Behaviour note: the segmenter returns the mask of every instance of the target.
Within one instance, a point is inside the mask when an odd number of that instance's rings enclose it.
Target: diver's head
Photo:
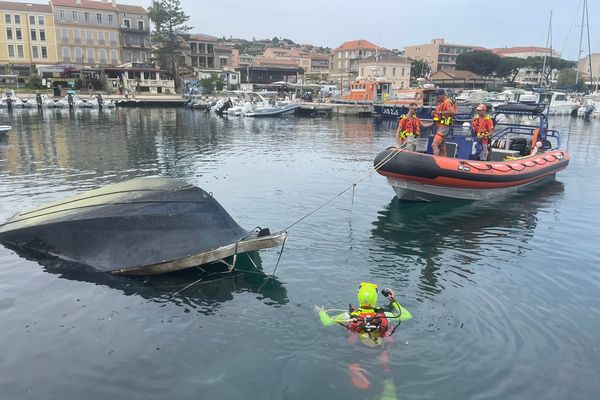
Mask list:
[[[377,285],[370,283],[362,282],[359,287],[357,296],[359,307],[364,308],[372,308],[376,306],[378,296],[377,289]]]

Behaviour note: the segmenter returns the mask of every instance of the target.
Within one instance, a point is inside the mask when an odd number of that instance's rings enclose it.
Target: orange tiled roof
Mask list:
[[[499,48],[491,49],[492,52],[500,55],[507,54],[519,53],[536,52],[548,52],[550,49],[542,47],[528,46],[526,47],[519,47],[503,48]]]
[[[139,15],[147,14],[147,12],[145,8],[140,6],[127,5],[123,4],[117,4],[117,10],[121,12],[136,14],[141,14]]]
[[[359,40],[349,41],[345,42],[333,51],[334,53],[340,51],[348,50],[367,49],[384,49],[364,39]]]
[[[48,13],[52,13],[51,7],[46,4],[38,4],[19,2],[21,3],[15,2],[0,1],[0,10],[20,11],[27,12]]]
[[[84,8],[100,10],[104,10],[117,11],[116,6],[113,6],[111,2],[107,3],[101,1],[89,0],[51,0],[51,3],[55,6],[69,7],[78,8]]]

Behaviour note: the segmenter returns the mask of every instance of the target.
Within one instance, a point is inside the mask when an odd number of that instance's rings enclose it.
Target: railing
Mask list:
[[[163,87],[174,88],[174,81],[170,80],[154,80],[144,79],[139,81],[140,85],[143,86],[159,86]]]

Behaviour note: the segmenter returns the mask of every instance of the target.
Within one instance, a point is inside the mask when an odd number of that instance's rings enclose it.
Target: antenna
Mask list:
[[[586,24],[587,28],[588,48],[589,69],[590,77],[590,86],[593,86],[594,81],[593,78],[592,60],[591,53],[591,44],[590,40],[589,23],[589,10],[587,6],[587,0],[585,0],[585,6]],[[598,90],[598,80],[596,83],[596,93]]]

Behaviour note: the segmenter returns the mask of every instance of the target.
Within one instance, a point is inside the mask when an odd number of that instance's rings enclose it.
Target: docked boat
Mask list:
[[[8,133],[12,128],[11,126],[7,125],[0,125],[0,135],[2,135]]]
[[[257,229],[250,231],[242,228],[208,192],[182,181],[168,178],[139,178],[128,181],[110,185],[18,214],[0,226],[0,241],[8,247],[55,257],[67,261],[90,266],[100,271],[126,275],[151,275],[174,271],[219,261],[238,254],[281,245],[285,238],[286,232],[270,233],[268,229]]]
[[[379,174],[386,177],[399,199],[414,201],[439,201],[455,199],[474,200],[490,199],[505,195],[518,189],[543,181],[555,178],[556,173],[567,167],[569,160],[568,152],[560,149],[560,137],[559,132],[549,129],[544,105],[529,105],[517,103],[497,107],[493,115],[495,129],[491,144],[490,161],[479,161],[480,155],[483,148],[480,141],[473,135],[470,127],[458,126],[454,125],[446,140],[447,157],[433,155],[431,147],[433,136],[422,140],[422,145],[416,152],[391,148],[379,153],[376,157],[374,163]],[[531,124],[531,120],[537,120],[537,125]],[[519,123],[521,119],[528,123]]]
[[[300,107],[300,103],[289,103],[287,104],[282,104],[269,107],[260,108],[256,108],[254,111],[246,113],[245,116],[252,117],[276,117],[290,114],[294,114],[296,110]]]

